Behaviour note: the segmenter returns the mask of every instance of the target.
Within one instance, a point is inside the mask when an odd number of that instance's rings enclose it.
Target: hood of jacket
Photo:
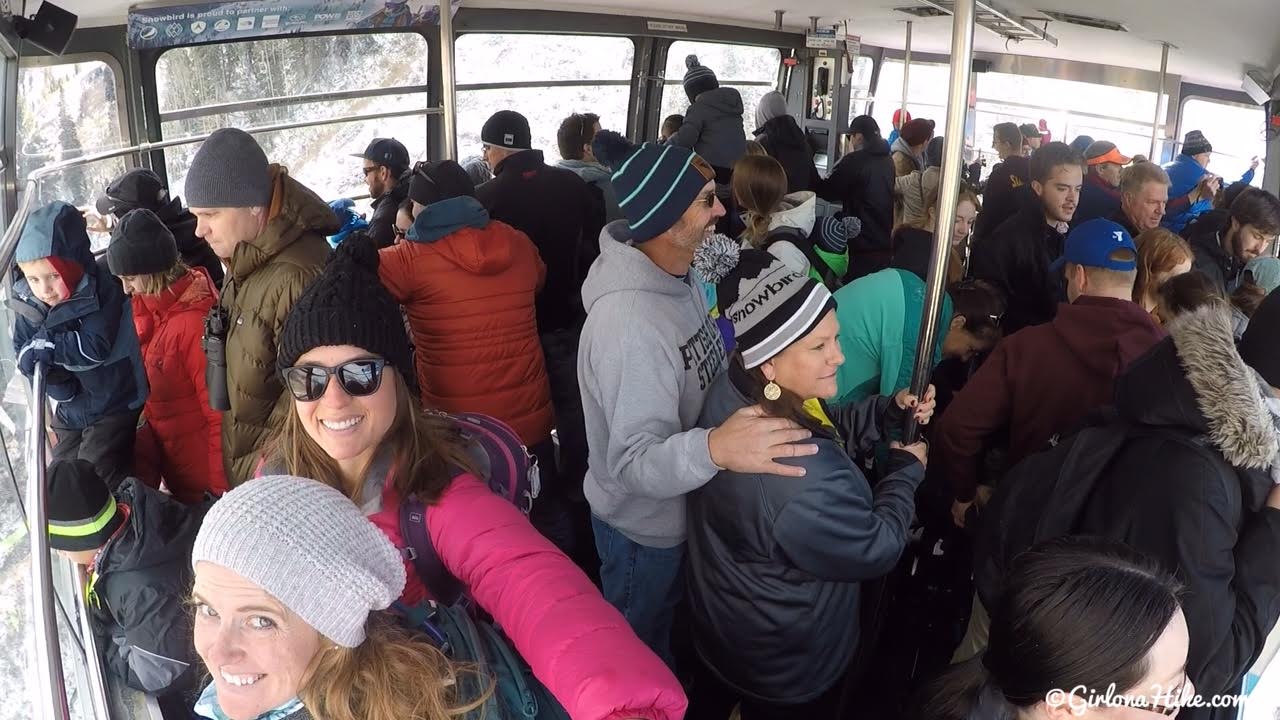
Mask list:
[[[810,149],[808,138],[793,117],[789,115],[780,115],[760,124],[754,132],[757,137],[767,138],[775,144],[785,147],[798,147],[806,150]]]
[[[1128,300],[1087,296],[1081,296],[1074,303],[1060,304],[1050,325],[1062,344],[1079,364],[1099,377],[1114,377],[1123,368],[1119,365],[1127,359],[1142,357],[1150,348],[1156,331],[1148,313],[1136,304]]]
[[[122,569],[133,571],[176,563],[186,566],[204,514],[205,506],[186,506],[160,491],[151,489],[135,478],[128,478],[116,492],[117,500],[131,508],[127,526],[105,546],[98,561],[97,571],[102,574]]]
[[[916,166],[916,170],[924,170],[925,164],[922,156],[915,153],[909,144],[900,136],[894,140],[891,148],[891,152],[899,152],[903,153],[912,159]]]
[[[14,280],[20,280],[25,276],[15,263],[32,261],[53,256],[79,263],[86,275],[96,274],[97,265],[92,254],[84,217],[77,208],[65,202],[55,201],[32,212],[25,223],[16,248],[13,274]]]
[[[720,114],[733,115],[741,115],[745,112],[741,95],[738,90],[728,87],[722,87],[701,93],[695,102],[704,105]]]
[[[590,184],[596,184],[602,182],[610,181],[612,176],[612,170],[600,163],[585,160],[567,159],[558,160],[557,166],[571,171],[578,175],[582,180]]]
[[[867,140],[859,150],[854,152],[864,152],[870,155],[879,156],[887,156],[891,154],[890,144],[883,138],[878,137],[873,139]]]
[[[1277,452],[1278,440],[1268,411],[1261,397],[1256,373],[1244,364],[1234,346],[1229,310],[1209,307],[1172,319],[1166,326],[1170,337],[1132,365],[1117,382],[1116,405],[1123,417],[1147,425],[1183,428],[1207,437],[1232,466],[1253,469],[1268,468]]]
[[[770,216],[769,231],[781,227],[789,227],[799,229],[806,237],[812,232],[816,219],[816,194],[811,191],[802,191],[786,195],[783,199],[779,209]]]
[[[757,127],[761,128],[771,121],[788,115],[785,97],[779,91],[771,91],[762,96],[755,111],[755,122]],[[760,135],[761,130],[755,132]]]
[[[616,292],[641,291],[667,295],[682,301],[688,298],[689,290],[685,279],[671,275],[660,268],[632,244],[627,220],[618,220],[607,225],[602,231],[600,241],[600,255],[592,265],[582,286],[582,298],[587,313],[600,298]]]
[[[135,321],[144,316],[150,316],[159,319],[170,315],[188,311],[206,312],[209,306],[217,301],[217,292],[206,270],[201,267],[193,267],[167,289],[158,295],[134,295],[131,300],[134,311]]]
[[[483,228],[491,221],[488,212],[476,198],[468,196],[461,196],[440,201],[424,207],[406,234],[406,238],[411,242],[432,243],[465,227]]]
[[[292,178],[282,166],[273,164],[270,169],[273,183],[272,201],[268,210],[268,221],[262,231],[255,239],[237,244],[227,265],[231,275],[237,278],[243,278],[258,269],[306,234],[313,233],[326,237],[338,231],[340,224],[329,205],[311,190]]]
[[[469,274],[478,275],[493,275],[509,270],[519,254],[516,250],[516,244],[529,242],[521,232],[502,222],[489,220],[486,212],[484,225],[460,225],[438,241],[427,241],[439,254]]]

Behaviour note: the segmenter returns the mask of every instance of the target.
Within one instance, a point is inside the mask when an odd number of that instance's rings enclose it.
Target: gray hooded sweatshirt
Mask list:
[[[639,544],[660,549],[678,546],[686,537],[685,494],[706,484],[720,469],[711,460],[708,442],[709,430],[696,427],[704,399],[716,377],[726,368],[724,345],[698,283],[691,275],[681,278],[669,275],[631,245],[627,221],[621,220],[607,225],[601,235],[601,253],[590,269],[581,291],[587,315],[579,346],[578,371],[589,446],[589,465],[583,489],[594,515]]]

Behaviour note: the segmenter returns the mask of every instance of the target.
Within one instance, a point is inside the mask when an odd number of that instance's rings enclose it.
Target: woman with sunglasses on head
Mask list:
[[[737,345],[728,369],[711,385],[698,423],[713,428],[738,411],[757,404],[765,417],[794,422],[811,431],[818,454],[787,460],[805,469],[802,477],[724,470],[688,497],[688,588],[695,648],[700,660],[690,719],[725,720],[735,704],[741,703],[741,720],[796,718],[824,720],[837,718],[842,678],[857,646],[860,584],[890,572],[905,547],[914,508],[914,493],[925,475],[926,445],[891,446],[886,475],[873,490],[853,458],[863,454],[912,414],[926,424],[933,413],[932,390],[923,402],[903,391],[894,397],[875,396],[855,405],[828,406],[836,391],[836,371],[842,362],[835,302],[826,288],[763,250],[737,250],[728,239],[712,239],[699,269],[715,281],[722,310],[733,321]]]
[[[922,691],[919,706],[910,717],[920,720],[1145,720],[1178,715],[1182,705],[1197,693],[1187,674],[1189,643],[1188,625],[1179,600],[1180,589],[1176,580],[1151,560],[1117,542],[1067,537],[1036,545],[1017,557],[1002,595],[991,614],[990,645],[982,655],[952,667]]]
[[[433,545],[447,571],[460,580],[475,603],[494,618],[539,679],[576,720],[677,719],[686,705],[679,683],[635,635],[579,569],[530,525],[527,518],[470,472],[458,472],[473,465],[455,422],[446,416],[424,412],[419,405],[410,348],[393,299],[378,282],[378,255],[366,239],[355,237],[342,244],[323,272],[293,307],[281,331],[278,362],[293,404],[262,468],[312,478],[344,491],[399,549],[406,547],[399,525],[400,499],[413,495],[427,505],[426,522]],[[409,577],[401,601],[417,605],[434,593],[406,561]]]

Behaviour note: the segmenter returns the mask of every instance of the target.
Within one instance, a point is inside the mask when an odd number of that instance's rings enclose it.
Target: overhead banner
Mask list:
[[[216,2],[168,7],[131,8],[128,16],[127,43],[133,49],[150,49],[211,42],[317,32],[368,29],[412,28],[437,25],[439,21],[439,6],[435,0],[259,0],[232,2]],[[450,9],[455,13],[461,0],[452,0]]]

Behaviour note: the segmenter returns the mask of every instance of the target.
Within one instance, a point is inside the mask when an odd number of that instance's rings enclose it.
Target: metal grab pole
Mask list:
[[[74,591],[79,599],[79,626],[84,639],[85,660],[88,678],[90,700],[97,720],[105,720],[110,717],[110,711],[101,652],[93,624],[91,609],[82,601],[87,597],[88,582],[85,572],[77,566],[74,570]]]
[[[902,123],[906,123],[909,85],[909,78],[911,62],[913,21],[907,21],[906,26],[905,49],[905,56],[903,70],[903,82],[901,104],[901,113],[900,118]]]
[[[950,78],[941,181],[933,244],[911,387],[911,392],[917,397],[923,397],[929,385],[932,369],[933,347],[939,330],[938,326],[950,252],[950,245],[960,186],[963,163],[964,130],[966,121],[973,49],[975,0],[956,0],[954,7]],[[910,444],[918,439],[918,428],[913,414],[908,417],[904,431],[904,442]]]
[[[1161,126],[1161,102],[1165,95],[1166,91],[1167,68],[1170,45],[1168,42],[1163,42],[1158,89],[1156,99],[1151,140],[1150,161],[1159,164],[1161,160],[1159,153],[1159,138]]]
[[[440,22],[442,90],[441,103],[443,111],[444,159],[457,159],[456,126],[455,47],[455,39],[453,29],[452,0],[439,0]]]
[[[68,720],[69,716],[54,603],[50,553],[47,530],[48,522],[44,432],[46,365],[38,361],[32,375],[32,397],[34,401],[30,410],[29,429],[31,444],[27,467],[27,508],[30,513],[29,528],[31,559],[31,587],[35,633],[36,706],[37,716],[57,720]]]

